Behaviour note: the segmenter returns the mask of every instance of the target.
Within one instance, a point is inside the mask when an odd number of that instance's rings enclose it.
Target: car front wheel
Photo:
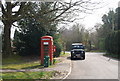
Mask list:
[[[85,55],[83,55],[83,61],[85,59]]]

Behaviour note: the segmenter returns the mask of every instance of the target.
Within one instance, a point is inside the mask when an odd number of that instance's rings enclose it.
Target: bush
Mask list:
[[[61,45],[56,41],[55,40],[54,44],[56,47],[56,51],[53,56],[55,57],[59,57],[61,52]]]

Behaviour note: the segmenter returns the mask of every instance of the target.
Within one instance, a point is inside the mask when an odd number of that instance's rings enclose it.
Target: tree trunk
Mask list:
[[[89,39],[88,44],[88,51],[91,51],[91,41]]]
[[[11,45],[11,40],[10,36],[11,30],[11,23],[7,22],[4,23],[4,28],[3,41],[3,47],[2,45],[3,49],[2,47],[3,52],[2,50],[3,56],[3,57],[7,57],[11,56],[12,52]]]
[[[66,48],[65,41],[63,44],[63,54],[65,54]]]

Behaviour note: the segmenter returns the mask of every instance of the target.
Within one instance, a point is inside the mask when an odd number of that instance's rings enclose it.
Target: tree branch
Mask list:
[[[23,10],[25,6],[25,2],[21,2],[20,7],[16,14],[12,16],[16,18],[17,17],[22,13],[25,13],[23,11],[25,10]]]
[[[16,14],[14,15],[13,16],[13,20],[14,22],[24,17],[26,13],[28,13],[29,8],[30,4],[31,3],[21,2],[19,10],[16,12],[12,12]]]
[[[2,15],[6,16],[7,15],[4,7],[2,3],[1,5],[2,13]]]
[[[12,8],[16,7],[19,3],[20,2],[14,2],[16,3],[12,4]]]

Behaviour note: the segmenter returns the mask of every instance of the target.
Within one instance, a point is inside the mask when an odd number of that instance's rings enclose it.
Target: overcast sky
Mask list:
[[[98,9],[93,12],[93,14],[86,15],[88,16],[86,17],[82,20],[80,21],[85,25],[86,29],[88,29],[92,27],[95,27],[93,26],[97,23],[102,23],[102,19],[101,19],[103,15],[108,13],[110,9],[111,9],[115,10],[118,6],[118,3],[120,0],[103,0],[103,1],[106,6],[102,8]],[[96,1],[100,1],[102,0],[98,0]]]
[[[86,18],[75,21],[76,22],[80,24],[83,24],[85,27],[85,29],[89,29],[88,30],[93,28],[96,23],[104,23],[102,21],[102,17],[103,15],[108,13],[110,9],[111,11],[111,9],[114,10],[118,7],[118,3],[120,0],[90,0],[93,1],[98,2],[102,2],[97,8],[98,8],[98,9],[96,9],[91,13],[93,14],[81,14],[83,15],[79,14],[83,17],[82,15],[86,16],[84,17]],[[61,28],[63,26],[69,28],[75,23],[70,23],[66,25],[60,25]],[[98,7],[102,7],[100,8],[99,8]]]

